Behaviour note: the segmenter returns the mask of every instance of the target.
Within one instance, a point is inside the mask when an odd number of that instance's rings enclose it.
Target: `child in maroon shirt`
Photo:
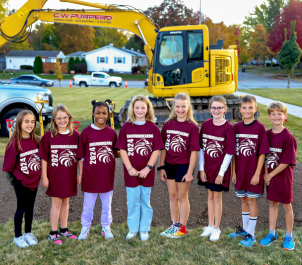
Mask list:
[[[210,236],[210,241],[215,241],[219,239],[221,231],[219,229],[222,211],[222,191],[228,191],[229,187],[231,172],[231,168],[230,163],[232,159],[232,156],[236,154],[235,133],[233,125],[224,118],[225,113],[227,109],[227,104],[225,98],[221,96],[215,96],[210,99],[209,108],[213,119],[204,122],[201,127],[200,134],[200,146],[201,148],[199,154],[199,174],[197,178],[202,179],[197,184],[204,185],[208,190],[208,215],[209,225],[203,229],[201,236]],[[214,216],[215,218],[215,227],[214,224]]]
[[[28,110],[22,110],[17,116],[14,131],[5,151],[3,167],[2,169],[6,174],[15,190],[17,201],[17,209],[15,213],[14,219],[15,233],[14,242],[17,246],[22,248],[38,244],[37,240],[31,232],[35,199],[40,180],[41,170],[41,164],[40,159],[38,156],[38,145],[40,140],[36,134],[35,135],[36,122],[34,114]],[[25,232],[22,237],[22,224],[23,214],[25,218]]]
[[[121,129],[119,135],[116,146],[119,150],[124,164],[124,175],[127,194],[127,203],[128,213],[127,222],[129,229],[126,239],[128,240],[136,236],[137,232],[140,232],[140,239],[144,241],[149,239],[149,233],[153,214],[153,210],[150,204],[151,189],[154,185],[155,173],[154,166],[159,155],[159,150],[164,148],[159,129],[154,122],[154,114],[152,105],[150,101],[147,97],[139,95],[133,98],[128,111],[128,119]]]
[[[52,115],[52,122],[49,130],[42,138],[39,150],[39,155],[42,160],[42,186],[47,189],[46,194],[51,197],[52,203],[50,215],[51,231],[48,239],[55,244],[61,245],[62,243],[60,236],[66,237],[72,239],[78,238],[70,232],[67,227],[69,207],[69,198],[77,195],[77,169],[78,161],[77,152],[79,140],[79,133],[73,129],[72,117],[68,109],[63,105],[57,105],[54,109]],[[58,222],[60,217],[60,222],[61,224],[60,231],[58,234]],[[80,170],[81,175],[81,164],[79,164]]]
[[[169,119],[164,125],[161,132],[165,147],[161,152],[159,169],[162,180],[167,182],[169,193],[170,202],[171,220],[172,225],[168,229],[161,233],[162,236],[173,238],[179,238],[187,235],[186,224],[189,216],[190,208],[188,197],[189,188],[192,180],[193,180],[193,172],[197,158],[197,153],[200,149],[199,140],[199,132],[198,127],[193,117],[193,111],[190,102],[190,97],[186,94],[180,93],[175,96],[174,103]]]
[[[93,124],[85,128],[81,133],[78,157],[82,159],[81,163],[83,163],[83,176],[79,178],[79,183],[84,194],[83,213],[82,211],[81,220],[82,228],[78,240],[84,240],[87,238],[93,218],[93,212],[98,195],[102,202],[102,208],[101,219],[102,231],[101,235],[106,239],[110,239],[114,238],[110,227],[112,220],[111,206],[114,186],[115,164],[115,154],[117,154],[115,147],[117,135],[114,129],[106,125],[106,122],[109,116],[109,106],[104,102],[97,102],[93,104],[92,116],[93,114]]]
[[[273,128],[267,131],[270,149],[270,153],[266,157],[266,165],[264,179],[267,186],[267,198],[269,201],[269,234],[259,242],[266,247],[277,239],[277,235],[275,231],[279,203],[282,203],[285,214],[286,226],[286,234],[283,246],[283,249],[293,250],[295,243],[292,234],[294,220],[292,207],[291,203],[293,202],[293,168],[296,164],[296,157],[297,143],[295,137],[283,125],[283,123],[287,117],[287,109],[284,103],[278,102],[272,102],[267,109],[269,118],[273,124]]]
[[[245,96],[241,98],[241,104],[239,108],[244,120],[234,125],[236,136],[236,149],[237,153],[233,160],[232,180],[235,185],[236,195],[241,199],[242,207],[242,211],[243,229],[241,229],[235,233],[229,234],[230,239],[239,236],[245,236],[245,238],[238,244],[245,247],[251,247],[255,242],[255,228],[257,221],[258,210],[257,207],[257,198],[264,192],[263,169],[265,155],[269,153],[269,145],[266,131],[264,125],[254,119],[254,115],[257,111],[257,106],[256,99],[252,96]]]

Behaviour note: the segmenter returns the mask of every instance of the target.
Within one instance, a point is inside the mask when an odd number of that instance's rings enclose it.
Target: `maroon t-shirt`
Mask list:
[[[115,164],[114,150],[116,142],[117,136],[116,132],[111,128],[107,125],[104,129],[98,130],[94,129],[90,126],[89,126],[83,130],[80,137],[79,151],[78,156],[80,158],[84,158],[83,165],[83,172],[81,188],[82,192],[95,193],[105,193],[113,190],[114,186]]]
[[[273,171],[279,164],[289,164],[283,171],[273,177],[270,182],[268,187],[267,194],[267,199],[273,201],[284,203],[293,203],[293,168],[296,164],[296,158],[297,142],[294,136],[289,132],[287,128],[284,128],[282,132],[278,133],[273,133],[272,129],[267,131],[270,149],[270,153],[266,157],[266,165],[269,173]]]
[[[216,178],[218,175],[225,156],[225,154],[234,155],[236,154],[235,131],[233,126],[228,120],[222,125],[218,126],[214,124],[212,119],[204,122],[201,127],[200,134],[200,146],[204,151],[204,169],[209,183],[215,183]],[[222,185],[227,188],[229,188],[230,179],[231,173],[231,162],[230,164],[226,172],[225,172]]]
[[[17,140],[11,140],[13,141],[11,145],[9,144],[7,145],[4,157],[4,161],[2,170],[6,172],[12,172],[16,178],[18,180],[22,182],[23,186],[30,188],[32,190],[36,189],[39,185],[41,172],[41,163],[40,159],[38,155],[38,144],[30,138],[26,139],[21,139],[20,145],[22,150],[19,151],[18,148]]]
[[[58,133],[57,135],[52,137],[50,132],[46,132],[42,138],[39,150],[39,156],[44,160],[48,162],[47,167],[47,176],[49,180],[49,186],[46,192],[47,195],[51,197],[68,198],[77,195],[77,166],[78,158],[77,154],[80,134],[74,130],[73,134],[70,137],[69,134],[62,134]]]
[[[154,151],[160,150],[164,148],[164,144],[163,144],[159,129],[154,123],[147,121],[144,125],[139,125],[126,122],[122,127],[119,133],[119,136],[116,144],[116,148],[127,151],[128,156],[132,165],[138,172],[146,167],[151,156]],[[130,176],[125,166],[124,167],[124,171],[125,187],[136,187],[140,185],[146,187],[150,187],[154,186],[155,172],[155,167],[150,171],[146,178],[134,177]]]
[[[251,180],[257,168],[258,163],[258,159],[261,154],[269,154],[270,152],[268,139],[266,131],[264,125],[257,121],[256,119],[253,123],[246,125],[242,122],[240,122],[234,125],[236,136],[236,174],[237,178],[235,188],[237,190],[245,190],[256,193],[261,194],[264,192],[263,169],[261,170],[260,177],[258,185],[251,185]]]
[[[162,137],[167,153],[165,161],[170,164],[189,164],[190,160],[191,151],[200,151],[199,138],[199,131],[198,126],[194,123],[189,121],[181,122],[174,120],[168,120],[164,125],[161,132]]]

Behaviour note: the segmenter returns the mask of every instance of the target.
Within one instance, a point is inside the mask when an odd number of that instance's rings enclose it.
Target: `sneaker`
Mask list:
[[[111,231],[110,226],[105,226],[107,227],[102,227],[102,233],[101,233],[105,240],[106,240],[114,238],[114,236]]]
[[[25,233],[24,232],[23,237],[29,245],[34,245],[38,244],[38,240],[36,239],[32,233]]]
[[[214,229],[213,227],[208,226],[203,228],[201,229],[203,229],[203,233],[201,234],[200,235],[200,236],[205,237],[210,236],[212,232]]]
[[[235,237],[241,236],[245,237],[249,234],[242,228],[238,229],[237,230],[235,233],[230,233],[228,236],[228,237],[233,238],[237,238]]]
[[[25,239],[24,240],[23,236],[19,236],[21,237],[14,237],[14,241],[13,242],[20,248],[25,248],[29,246]]]
[[[211,233],[209,240],[211,241],[215,241],[219,240],[221,232],[221,231],[220,229],[216,229],[214,228]]]
[[[129,232],[126,237],[126,240],[129,240],[135,237],[137,233],[135,233]]]
[[[294,243],[294,239],[295,238],[291,237],[288,236],[284,238],[283,249],[286,250],[294,250],[295,242]]]
[[[77,236],[74,235],[67,229],[64,233],[60,232],[59,235],[65,237],[69,238],[70,239],[77,239]]]
[[[268,235],[267,233],[267,236],[259,241],[260,244],[264,246],[268,246],[272,244],[273,242],[277,240],[277,235],[276,233],[274,237],[274,235],[269,233]]]
[[[83,240],[87,239],[87,237],[90,231],[90,227],[82,227],[80,235],[78,236],[78,240]]]
[[[140,237],[141,241],[147,241],[149,238],[149,233],[147,232],[140,232]]]
[[[187,233],[186,226],[182,225],[179,222],[176,227],[174,224],[175,228],[173,229],[175,229],[173,233],[170,236],[170,238],[179,238],[184,237]]]
[[[174,233],[175,225],[176,224],[178,223],[173,224],[175,223],[171,222],[172,224],[169,228],[159,234],[162,236],[170,237],[172,233],[173,234]]]
[[[256,238],[253,236],[249,234],[244,238],[244,239],[239,242],[239,245],[245,247],[252,247],[252,245],[256,242]]]
[[[55,234],[53,235],[49,235],[48,240],[53,241],[51,242],[57,245],[62,245],[63,242],[60,240],[60,236],[59,234]]]

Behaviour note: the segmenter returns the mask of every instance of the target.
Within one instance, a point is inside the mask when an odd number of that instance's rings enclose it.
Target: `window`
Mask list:
[[[162,40],[160,48],[159,60],[162,65],[166,66],[174,64],[178,62],[183,59],[183,39],[182,35],[165,35]]]
[[[93,78],[99,78],[99,74],[93,74]]]
[[[118,64],[122,64],[123,62],[123,58],[121,57],[117,57],[117,62]]]
[[[99,74],[99,78],[105,78],[105,75],[103,74]]]
[[[106,62],[105,57],[100,57],[100,63],[105,63]]]
[[[202,33],[189,33],[189,49],[188,53],[190,61],[191,60],[203,60],[203,38]]]

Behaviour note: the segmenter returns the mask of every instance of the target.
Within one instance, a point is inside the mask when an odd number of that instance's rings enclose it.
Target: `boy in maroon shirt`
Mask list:
[[[257,220],[258,211],[257,206],[257,198],[264,192],[263,167],[265,159],[265,155],[270,152],[267,134],[264,125],[255,119],[254,115],[257,111],[257,104],[256,99],[252,96],[248,95],[241,98],[241,101],[239,109],[244,119],[243,121],[234,125],[236,136],[236,155],[233,159],[232,181],[235,184],[236,196],[241,199],[242,207],[242,212],[243,228],[234,233],[229,234],[230,239],[238,236],[242,236],[246,237],[238,244],[245,247],[251,247],[256,241],[254,233]]]
[[[260,244],[267,247],[277,239],[277,235],[275,231],[279,203],[282,203],[285,214],[286,226],[286,234],[283,246],[283,249],[289,250],[293,250],[295,243],[292,234],[294,220],[292,207],[291,203],[293,202],[293,168],[296,164],[296,155],[297,143],[295,137],[284,127],[283,123],[287,117],[287,107],[281,102],[273,102],[267,107],[268,117],[271,121],[273,125],[273,128],[267,131],[271,153],[266,156],[266,165],[264,179],[267,186],[267,198],[269,201],[269,233],[265,238],[260,241]]]

